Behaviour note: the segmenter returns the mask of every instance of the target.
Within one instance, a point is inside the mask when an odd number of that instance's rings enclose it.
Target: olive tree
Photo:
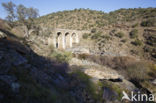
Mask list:
[[[38,15],[38,10],[34,8],[30,7],[32,8],[27,8],[23,5],[18,5],[17,8],[17,16],[20,24],[24,25],[25,27],[25,36],[28,37],[29,35],[29,30],[33,28],[34,26],[34,18],[37,18],[39,14]]]
[[[6,20],[10,22],[8,23],[12,24],[10,25],[13,26],[13,21],[15,21],[16,17],[16,5],[10,1],[11,2],[6,3],[2,3],[2,5],[6,11],[8,15],[7,14]]]
[[[28,37],[30,33],[29,32],[30,29],[34,29],[36,26],[34,24],[34,18],[37,18],[39,14],[38,11],[39,10],[32,7],[28,8],[21,4],[16,6],[14,3],[10,2],[6,3],[2,3],[2,5],[7,12],[8,13],[7,17],[6,17],[9,22],[11,23],[16,20],[18,21],[15,21],[19,23],[19,25],[23,25],[25,28],[25,32],[24,36],[27,37]]]

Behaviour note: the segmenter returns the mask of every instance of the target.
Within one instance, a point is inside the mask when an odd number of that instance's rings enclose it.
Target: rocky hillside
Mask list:
[[[81,42],[80,46],[85,46],[82,44],[86,44],[85,47],[89,46],[87,45],[93,45],[87,49],[94,50],[90,52],[104,55],[119,56],[128,56],[132,55],[137,57],[137,58],[154,60],[155,62],[155,50],[156,52],[155,43],[156,39],[155,36],[156,28],[155,30],[156,24],[156,18],[155,20],[156,14],[156,9],[154,8],[139,8],[135,9],[122,9],[118,10],[108,13],[104,13],[104,12],[86,9],[77,9],[69,11],[63,11],[50,14],[41,17],[36,20],[37,23],[41,25],[41,27],[46,28],[44,27],[48,28],[43,35],[50,35],[51,29],[49,28],[63,28],[68,29],[87,30],[91,30],[91,33],[82,35],[84,40],[81,40]],[[144,36],[149,34],[149,32],[146,31],[150,31],[150,35],[150,37],[148,37]],[[152,42],[152,45],[149,45],[148,41]],[[152,38],[152,40],[149,39]]]
[[[14,40],[5,35],[5,36],[1,37],[0,42],[0,97],[0,102],[3,103],[58,103],[94,103],[98,100],[93,87],[92,89],[92,84],[90,81],[89,76],[86,75],[82,72],[76,72],[68,73],[66,72],[70,70],[70,68],[67,63],[62,63],[59,61],[54,60],[46,58],[47,57],[40,56],[32,51],[28,46],[29,45],[24,45],[24,44]]]
[[[155,22],[156,12],[156,8],[150,8],[144,9],[141,8],[137,9],[121,9],[113,12],[107,13],[85,9],[77,9],[70,11],[66,11],[54,13],[36,19],[36,25],[40,25],[39,31],[36,34],[35,32],[24,38],[24,32],[21,26],[10,27],[6,21],[0,19],[0,103],[48,103],[121,103],[122,93],[124,91],[129,94],[133,91],[137,94],[138,92],[156,95],[156,64],[155,66],[156,52],[156,26]],[[47,41],[51,36],[51,28],[61,28],[83,30],[89,30],[92,32],[83,34],[83,37],[80,41],[80,43],[73,48],[83,47],[86,51],[86,48],[90,53],[77,54],[65,51],[60,51],[49,45]]]
[[[152,93],[155,95],[156,91],[155,86],[156,69],[154,64],[147,61],[141,61],[134,58],[124,57],[113,57],[92,56],[88,56],[83,54],[78,56],[77,58],[73,57],[69,58],[70,54],[61,53],[53,51],[49,52],[45,47],[45,51],[50,54],[43,56],[41,56],[43,50],[39,46],[40,50],[35,52],[30,48],[36,49],[33,48],[31,42],[29,45],[28,41],[22,40],[18,38],[9,36],[5,33],[1,32],[4,36],[1,37],[0,42],[0,102],[3,103],[22,103],[52,103],[50,102],[57,103],[104,103],[102,102],[111,103],[121,103],[122,91],[126,91],[128,94],[132,91],[139,91],[142,93]],[[37,44],[33,44],[34,46]],[[139,73],[136,71],[140,71]]]
[[[122,9],[114,11],[109,13],[105,13],[101,11],[98,11],[86,9],[77,9],[69,11],[63,11],[50,14],[41,17],[36,21],[42,25],[47,27],[60,28],[84,30],[95,28],[102,28],[112,26],[115,24],[124,24],[120,27],[124,27],[124,25],[130,26],[137,26],[137,22],[139,26],[140,24],[144,26],[156,26],[155,22],[156,9],[154,8],[148,8],[146,9],[140,8],[136,9]]]

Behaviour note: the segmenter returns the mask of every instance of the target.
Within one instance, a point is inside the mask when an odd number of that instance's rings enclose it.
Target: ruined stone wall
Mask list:
[[[89,33],[91,31],[80,31],[76,30],[64,29],[52,29],[52,33],[49,39],[48,40],[48,45],[52,45],[56,48],[60,49],[61,50],[69,48],[72,48],[73,47],[73,43],[78,44],[80,42],[80,38],[81,39],[83,34],[85,33]]]

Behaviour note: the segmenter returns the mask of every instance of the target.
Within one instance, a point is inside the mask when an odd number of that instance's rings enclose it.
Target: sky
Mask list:
[[[17,5],[22,4],[26,6],[27,7],[33,7],[38,9],[39,11],[40,16],[48,14],[54,12],[66,10],[72,10],[76,8],[88,8],[94,10],[98,10],[102,11],[107,12],[113,11],[122,8],[136,8],[140,7],[142,8],[155,7],[156,9],[156,0],[0,0],[0,17],[4,19],[6,16],[7,15],[4,9],[1,4],[1,3],[6,2],[7,2],[11,1]]]

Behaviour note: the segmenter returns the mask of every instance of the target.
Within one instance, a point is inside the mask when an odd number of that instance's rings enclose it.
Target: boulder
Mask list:
[[[0,38],[4,38],[8,36],[4,33],[0,31]]]

